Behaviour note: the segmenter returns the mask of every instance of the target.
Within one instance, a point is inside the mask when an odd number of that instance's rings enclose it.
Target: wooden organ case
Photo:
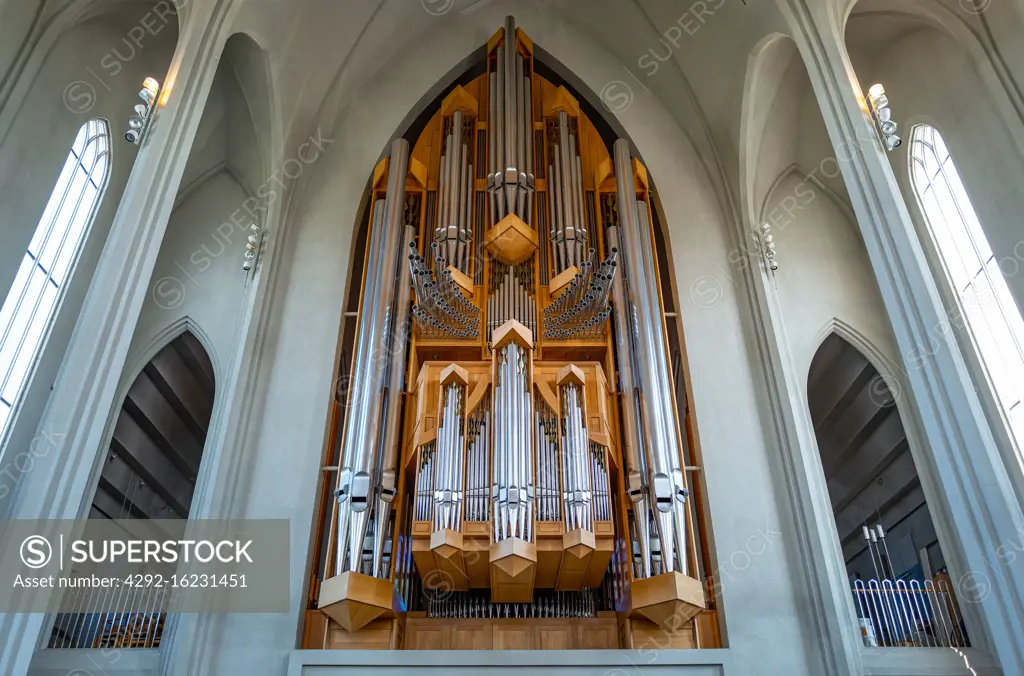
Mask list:
[[[532,40],[509,19],[488,43],[486,73],[448,91],[413,147],[400,138],[374,171],[364,267],[352,344],[347,407],[335,406],[335,466],[327,469],[303,647],[371,649],[560,649],[720,647],[718,620],[698,561],[708,561],[702,528],[691,507],[684,459],[692,447],[689,426],[676,415],[647,173],[622,139],[610,150],[572,93],[535,73]]]

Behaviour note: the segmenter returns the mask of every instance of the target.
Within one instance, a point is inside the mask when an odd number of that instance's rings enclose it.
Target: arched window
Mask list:
[[[1018,444],[1024,439],[1024,323],[980,224],[943,139],[935,128],[923,124],[913,130],[910,150],[912,182],[950,282],[957,295],[963,317]]]
[[[107,183],[110,163],[109,129],[106,121],[95,118],[81,127],[38,224],[10,290],[0,309],[0,437],[3,436],[47,336],[65,287],[77,260],[81,247]]]

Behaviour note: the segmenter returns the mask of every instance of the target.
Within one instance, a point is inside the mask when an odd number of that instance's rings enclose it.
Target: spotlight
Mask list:
[[[889,102],[883,85],[875,84],[868,90],[867,102],[874,121],[886,149],[891,152],[898,148],[902,145],[902,139],[896,134],[899,125],[892,119],[892,112],[889,106]]]
[[[247,237],[247,241],[244,254],[244,260],[242,265],[242,269],[247,272],[253,268],[259,252],[262,240],[262,232],[260,226],[251,223],[250,228],[251,234]]]
[[[776,247],[770,224],[764,222],[759,228],[755,228],[755,239],[757,240],[767,268],[773,275],[778,270],[779,266],[777,258]]]
[[[135,105],[133,109],[136,114],[130,117],[128,123],[129,129],[125,134],[125,139],[130,143],[137,145],[141,144],[149,128],[156,111],[156,102],[160,92],[160,83],[152,77],[147,77],[143,83],[143,88],[139,92],[139,97],[144,103]]]
[[[869,100],[873,107],[880,105],[885,106],[887,103],[887,99],[885,93],[885,89],[883,85],[879,83],[877,83],[870,87],[868,94]]]

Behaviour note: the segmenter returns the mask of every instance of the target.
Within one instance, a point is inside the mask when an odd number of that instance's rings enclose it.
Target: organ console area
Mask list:
[[[414,144],[398,138],[373,173],[361,279],[353,278],[359,301],[347,331],[351,348],[341,361],[347,401],[338,401],[328,451],[303,644],[308,649],[495,649],[720,647],[719,624],[710,590],[706,538],[692,488],[694,445],[683,402],[677,407],[674,383],[681,365],[671,363],[649,177],[624,139],[609,144],[569,89],[539,75],[532,42],[510,17],[487,45],[486,63],[443,96]]]

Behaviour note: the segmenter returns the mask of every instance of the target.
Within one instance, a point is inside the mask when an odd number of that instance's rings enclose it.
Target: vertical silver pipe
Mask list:
[[[583,179],[582,160],[579,154],[575,158],[576,191],[579,207],[578,235],[581,243],[581,251],[586,248],[588,237],[588,224],[583,183]]]
[[[632,337],[630,311],[630,304],[625,285],[626,273],[620,270],[612,279],[612,295],[614,314],[614,337],[618,360],[619,384],[623,413],[622,419],[625,441],[624,454],[629,474],[628,492],[633,503],[634,527],[640,548],[641,570],[637,573],[644,578],[651,577],[651,555],[650,551],[648,478],[643,442],[641,436],[642,428],[637,397],[637,379],[633,366],[638,356]],[[621,250],[618,234],[618,227],[613,226],[606,229],[606,235],[609,251]]]
[[[490,221],[489,223],[492,227],[497,222],[496,215],[494,180],[496,172],[496,141],[498,132],[497,119],[497,74],[493,72],[488,76],[489,92],[489,113],[487,121],[488,152],[487,175],[487,184]]]
[[[674,570],[674,553],[678,551],[680,572],[686,573],[684,486],[678,484],[681,479],[680,449],[672,409],[672,400],[668,386],[672,381],[661,323],[661,311],[654,272],[653,249],[645,210],[640,216],[634,190],[629,142],[621,138],[614,145],[621,232],[625,257],[628,261],[629,287],[635,306],[642,359],[640,373],[644,396],[643,400],[648,427],[651,480],[666,573]]]
[[[343,469],[339,474],[339,529],[337,565],[338,573],[358,567],[369,518],[369,508],[373,503],[377,454],[373,444],[380,439],[372,431],[381,425],[381,399],[380,374],[368,374],[364,369],[356,369],[353,391],[360,401],[347,423],[342,465]],[[380,262],[380,267],[367,273],[373,280],[374,293],[365,295],[361,308],[356,363],[365,365],[377,363],[373,353],[385,341],[394,293],[395,268],[403,229],[405,178],[408,170],[409,144],[403,139],[397,139],[392,143],[387,194],[382,232],[371,260]],[[345,541],[343,535],[348,535],[347,550]],[[352,522],[342,524],[350,517]]]
[[[387,526],[391,503],[396,495],[397,461],[399,442],[399,425],[405,385],[405,362],[410,332],[411,272],[402,255],[406,251],[400,247],[400,258],[398,262],[397,295],[392,316],[393,327],[390,331],[390,343],[388,347],[392,362],[387,387],[387,406],[384,415],[382,450],[381,478],[378,495],[378,515],[374,529],[373,577],[379,576],[384,547],[384,530]],[[413,225],[405,225],[402,242],[414,242],[417,230]]]
[[[560,146],[556,145],[552,148],[553,162],[553,169],[549,177],[549,185],[552,190],[552,199],[554,203],[555,216],[553,222],[556,233],[555,240],[556,275],[568,267],[565,238],[565,218],[564,201],[562,192],[561,165],[561,155]]]
[[[570,166],[572,161],[569,148],[569,134],[568,117],[565,111],[560,111],[558,115],[559,135],[559,156],[558,186],[561,204],[564,247],[565,267],[577,264],[574,257],[575,249],[575,223],[573,219],[573,202],[569,178],[571,174]]]
[[[581,178],[579,174],[579,161],[576,137],[570,134],[569,139],[569,156],[566,162],[568,166],[567,176],[570,187],[571,204],[573,213],[573,221],[575,229],[575,239],[574,243],[576,251],[573,255],[579,257],[583,247],[581,246],[584,228],[583,223],[582,197],[579,188]]]
[[[668,350],[662,323],[662,310],[656,286],[657,278],[654,254],[656,250],[652,239],[650,217],[646,202],[638,202],[639,228],[641,258],[649,285],[644,287],[649,300],[647,306],[650,311],[648,318],[650,354],[654,369],[654,383],[658,390],[658,398],[664,435],[663,449],[670,471],[672,486],[675,538],[680,573],[687,574],[687,543],[685,499],[688,495],[686,479],[682,471],[682,459],[683,441],[680,437],[670,384],[674,382],[668,358]]]
[[[506,215],[504,179],[507,162],[505,151],[505,130],[507,123],[507,96],[505,60],[505,50],[502,48],[497,51],[496,86],[496,95],[497,99],[495,127],[493,131],[496,145],[496,171],[494,177],[494,188],[497,212],[495,216],[495,222],[499,221]]]
[[[516,28],[513,16],[508,16],[505,21],[503,50],[505,58],[505,90],[506,94],[504,126],[505,130],[506,168],[513,167],[516,160],[516,138],[517,124],[515,120],[515,112],[517,108],[515,81],[516,57]],[[506,206],[506,212],[512,212],[515,205],[511,203]]]
[[[461,209],[461,201],[462,179],[463,175],[461,131],[463,115],[462,110],[457,110],[452,117],[452,129],[450,140],[452,151],[452,157],[449,168],[449,203],[448,218],[445,224],[447,228],[446,235],[446,262],[450,265],[455,265],[455,245],[460,225],[458,221]]]
[[[447,230],[450,208],[450,167],[453,156],[452,139],[451,135],[447,135],[444,140],[444,153],[441,160],[437,198],[438,206],[438,214],[435,231],[435,242],[440,249],[439,255],[443,256],[447,237]]]
[[[509,492],[510,526],[510,536],[514,538],[517,534],[516,526],[518,518],[519,500],[519,473],[520,445],[518,435],[518,411],[516,391],[518,382],[517,365],[518,367],[517,343],[509,343],[507,347],[510,367],[510,377],[508,383],[508,398],[511,422],[510,431],[511,440]]]
[[[524,91],[524,126],[526,131],[525,148],[525,170],[527,177],[527,200],[525,221],[531,227],[536,228],[533,217],[533,205],[535,196],[534,145],[534,132],[532,98],[532,83],[529,74],[524,73],[523,83]]]
[[[522,221],[527,222],[526,206],[527,188],[527,178],[525,164],[525,149],[527,132],[525,128],[525,92],[523,76],[524,70],[524,64],[522,55],[516,54],[516,68],[515,87],[517,95],[515,115],[517,130],[517,142],[516,147],[518,179],[517,212]]]

